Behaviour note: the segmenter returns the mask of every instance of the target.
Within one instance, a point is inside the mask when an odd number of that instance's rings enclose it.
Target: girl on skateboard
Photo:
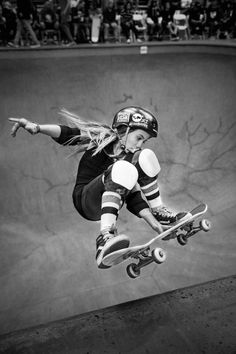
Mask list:
[[[73,202],[76,209],[87,220],[96,221],[100,220],[100,233],[96,240],[96,260],[99,268],[105,268],[102,262],[104,256],[116,250],[128,247],[130,242],[127,236],[118,234],[116,224],[121,207],[126,203],[127,208],[130,212],[143,219],[158,233],[162,233],[162,226],[166,226],[185,216],[185,213],[176,214],[165,207],[162,202],[158,185],[157,178],[160,171],[160,166],[157,158],[153,151],[142,146],[148,139],[157,137],[158,131],[158,123],[156,117],[150,112],[140,107],[130,106],[119,110],[115,115],[111,127],[105,124],[85,120],[63,109],[60,113],[72,124],[68,125],[46,124],[38,124],[23,118],[8,118],[14,123],[11,133],[14,138],[20,127],[32,134],[44,134],[54,139],[54,141],[62,145],[75,146],[75,153],[83,153],[79,166],[73,193]]]

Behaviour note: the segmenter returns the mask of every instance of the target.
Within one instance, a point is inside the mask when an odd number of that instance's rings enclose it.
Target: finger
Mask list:
[[[11,117],[7,119],[10,121],[13,122],[19,122],[20,118],[15,118]]]
[[[159,233],[160,235],[163,231],[163,229],[160,225],[159,229]]]
[[[17,124],[16,122],[12,128],[11,133],[11,134],[14,138],[16,135],[16,133],[20,126],[20,125],[17,121]]]
[[[163,231],[163,228],[161,224],[159,222],[158,225],[158,232],[160,235]]]

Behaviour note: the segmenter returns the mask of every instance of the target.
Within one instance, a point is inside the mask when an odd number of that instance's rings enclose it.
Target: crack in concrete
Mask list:
[[[174,157],[163,161],[163,164],[170,166],[165,179],[171,183],[171,174],[176,165],[182,168],[182,177],[180,181],[180,187],[170,194],[175,197],[184,193],[186,195],[197,202],[199,202],[198,198],[194,197],[194,193],[190,192],[194,186],[203,189],[207,190],[209,187],[208,179],[211,178],[220,180],[225,177],[225,162],[227,155],[231,156],[235,155],[236,144],[228,140],[228,136],[236,126],[236,122],[228,126],[224,125],[222,119],[219,118],[216,128],[212,130],[207,129],[202,123],[200,123],[193,127],[194,119],[192,116],[189,121],[186,121],[177,136],[180,139],[186,142],[186,151],[188,148],[188,151],[183,162],[179,161],[176,161]],[[198,146],[201,146],[201,151],[204,151],[202,145],[206,146],[204,155],[196,155],[197,153]],[[231,164],[227,169],[227,172],[235,173],[235,166]],[[216,143],[211,141],[211,140],[213,135],[220,136]],[[220,143],[224,143],[225,141],[227,145],[224,149],[220,149]],[[223,162],[221,167],[219,163]],[[196,182],[193,178],[197,178]],[[219,172],[217,175],[214,173]],[[204,166],[200,166],[201,163]]]
[[[51,180],[49,178],[45,177],[39,177],[29,174],[25,173],[24,171],[20,170],[20,174],[25,178],[29,178],[36,181],[41,181],[45,182],[48,186],[48,187],[45,191],[45,193],[47,193],[52,190],[59,187],[65,187],[70,185],[74,183],[74,180],[69,181],[62,183],[56,183],[58,184],[51,182]]]
[[[125,94],[124,92],[123,97],[123,99],[118,100],[113,103],[117,104],[121,104],[125,103],[129,100],[132,100],[133,99],[133,95]]]

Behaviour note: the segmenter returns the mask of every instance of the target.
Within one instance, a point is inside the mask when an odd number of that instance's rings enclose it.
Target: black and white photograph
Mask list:
[[[236,354],[236,125],[236,0],[0,0],[0,354]]]

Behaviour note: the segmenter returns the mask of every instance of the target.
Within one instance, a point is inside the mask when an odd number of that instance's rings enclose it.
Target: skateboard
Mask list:
[[[204,214],[205,214],[208,208],[206,204],[200,204],[189,213],[188,217],[175,223],[169,228],[156,236],[146,243],[142,245],[133,246],[115,251],[107,255],[103,259],[102,264],[106,267],[114,266],[119,264],[130,258],[138,260],[138,263],[132,263],[127,266],[127,274],[132,278],[136,278],[140,276],[142,268],[154,262],[161,265],[166,259],[166,253],[162,248],[156,247],[152,247],[154,243],[159,240],[167,241],[173,239],[177,239],[178,243],[183,246],[187,244],[188,239],[200,231],[209,231],[211,227],[211,223],[206,219],[201,219],[199,223],[196,226],[196,219],[200,218]]]
[[[92,18],[92,32],[91,37],[92,43],[98,43],[99,39],[100,30],[101,22],[101,16],[99,15],[94,15]]]

